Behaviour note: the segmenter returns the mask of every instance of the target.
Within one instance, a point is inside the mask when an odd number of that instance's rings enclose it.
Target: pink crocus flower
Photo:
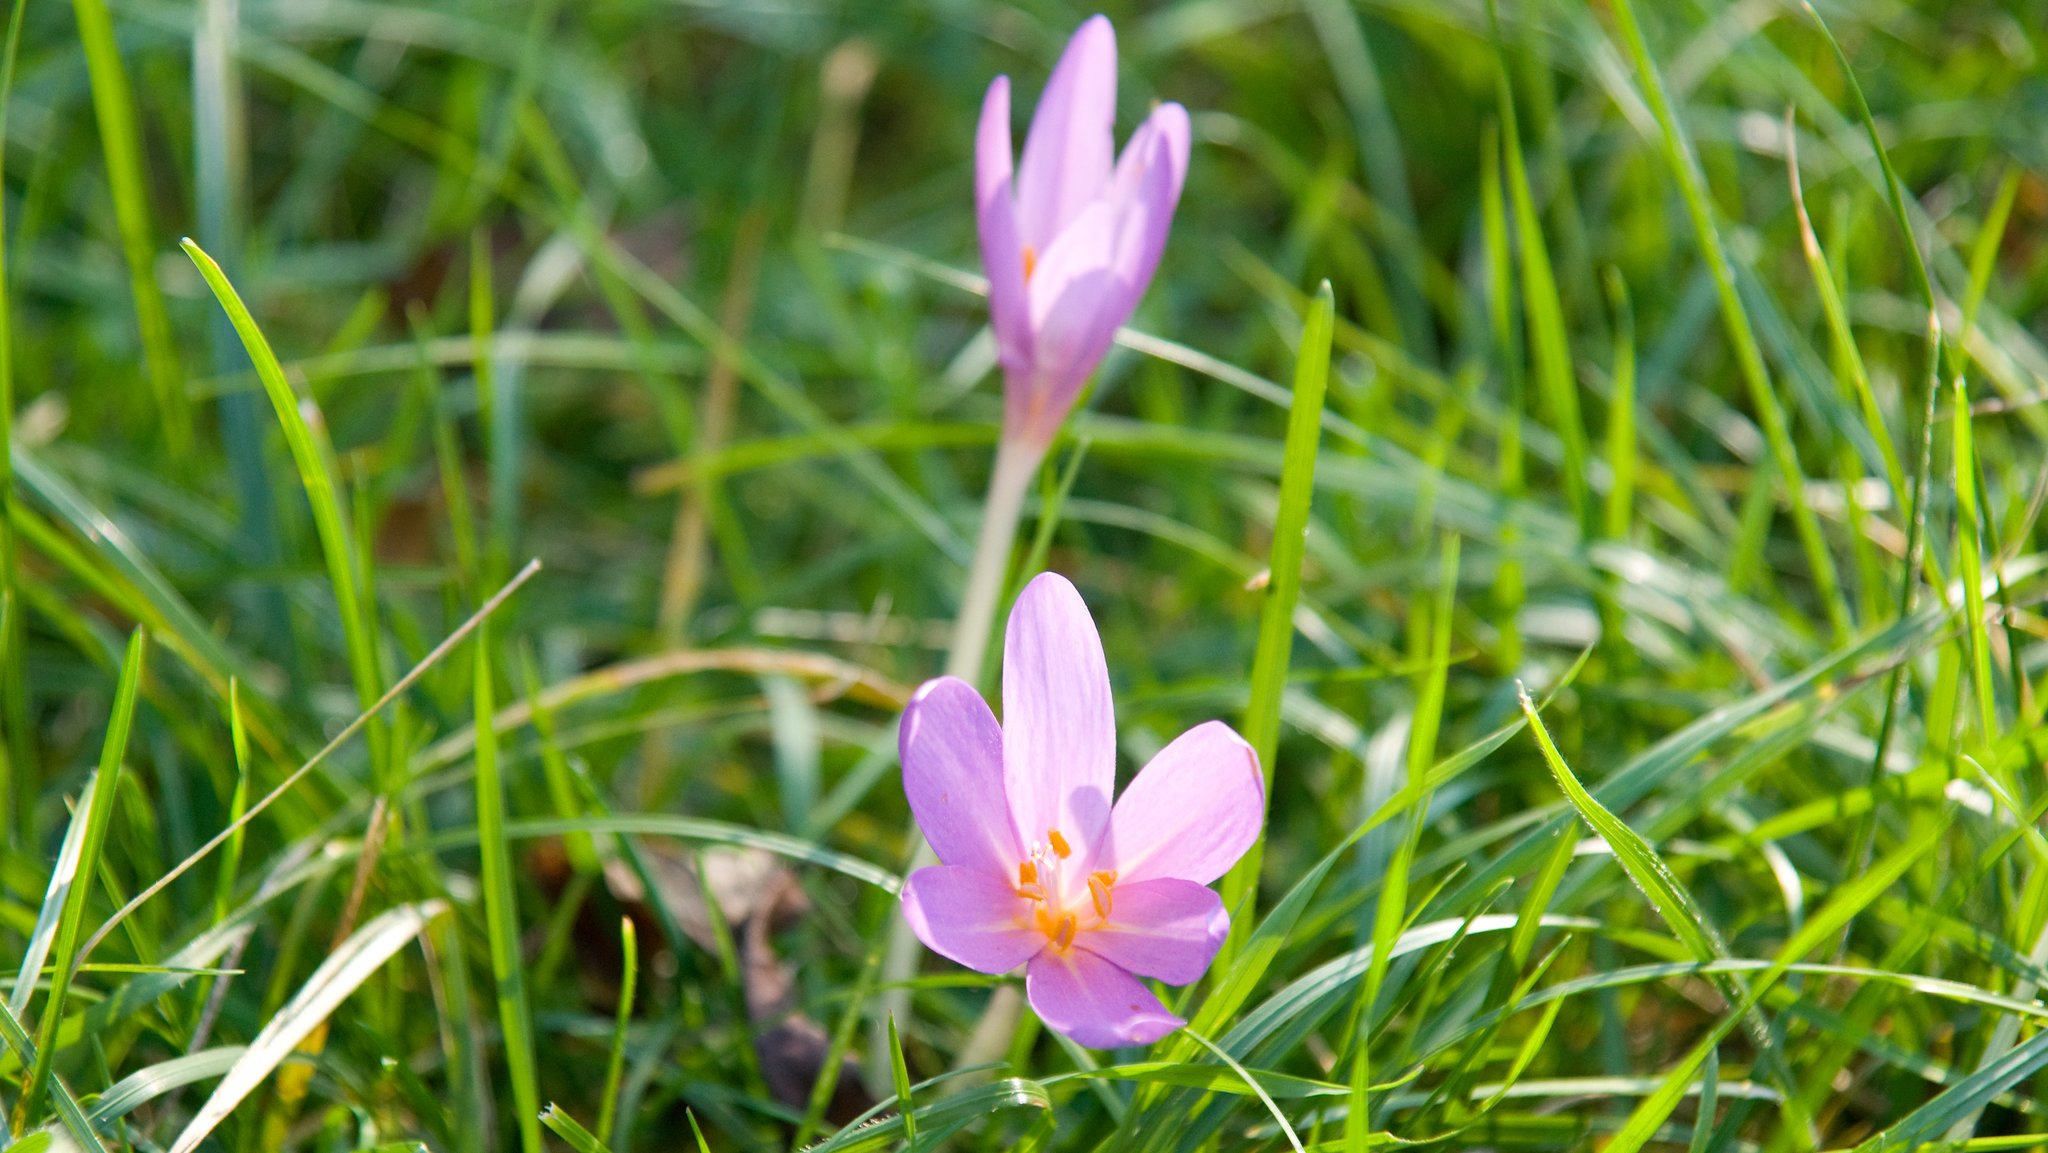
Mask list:
[[[1224,874],[1255,841],[1264,818],[1264,785],[1256,753],[1228,725],[1213,721],[1190,729],[1157,753],[1112,806],[1116,743],[1109,679],[1099,636],[1081,596],[1065,578],[1049,573],[1036,577],[1020,595],[1009,621],[1004,653],[1002,726],[973,686],[946,676],[923,684],[905,710],[899,738],[905,790],[918,823],[942,864],[914,871],[901,894],[905,915],[919,939],[936,952],[982,973],[1003,974],[1025,964],[1027,997],[1044,1022],[1083,1045],[1098,1048],[1150,1043],[1186,1023],[1165,1008],[1140,977],[1187,985],[1205,972],[1228,933],[1229,916],[1209,883]]]
[[[1157,106],[1113,160],[1113,127],[1117,84],[1115,35],[1107,19],[1097,14],[1072,36],[1040,99],[1013,179],[1008,77],[998,77],[988,88],[979,123],[976,151],[977,216],[992,319],[1005,380],[1005,433],[1041,449],[1050,443],[1080,390],[1141,298],[1158,264],[1183,183],[1191,146],[1187,111],[1173,102]]]

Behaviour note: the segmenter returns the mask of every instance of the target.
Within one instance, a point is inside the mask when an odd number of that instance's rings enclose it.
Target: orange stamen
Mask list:
[[[1038,882],[1038,874],[1034,863],[1026,861],[1019,864],[1019,877],[1016,891],[1020,897],[1035,901],[1043,901],[1046,895],[1044,889]]]
[[[1052,940],[1052,944],[1057,948],[1063,951],[1071,945],[1075,934],[1076,924],[1074,916],[1069,914],[1060,918],[1057,927],[1057,931]]]
[[[1023,274],[1024,278],[1028,284],[1034,272],[1037,261],[1037,254],[1033,246],[1025,245],[1022,250]]]
[[[1112,906],[1112,888],[1117,875],[1113,872],[1104,870],[1092,873],[1088,880],[1089,891],[1098,917],[1106,921],[1111,916]]]
[[[1056,856],[1061,859],[1065,859],[1071,855],[1070,845],[1058,830],[1048,830],[1048,840]]]

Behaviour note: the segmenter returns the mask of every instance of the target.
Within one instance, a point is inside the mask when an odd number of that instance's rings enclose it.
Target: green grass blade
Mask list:
[[[587,1130],[556,1103],[550,1103],[538,1116],[539,1123],[545,1126],[578,1153],[610,1153],[609,1143]]]
[[[887,1023],[891,1077],[904,1127],[904,1153],[914,1153],[917,1148],[916,1105],[907,1066],[893,1016]]]
[[[56,1053],[58,1034],[69,989],[83,952],[79,949],[91,879],[97,873],[114,810],[122,767],[143,678],[147,640],[139,628],[130,636],[94,782],[90,807],[83,811],[86,829],[80,845],[73,882],[67,888],[54,942],[51,990],[38,1020],[36,1061],[16,1108],[16,1131],[26,1131],[37,1119]]]
[[[1004,1078],[992,1083],[948,1095],[926,1092],[927,1104],[916,1109],[916,1123],[924,1133],[956,1131],[960,1122],[1007,1110],[1035,1109],[1049,1116],[1054,1104],[1043,1085],[1024,1078]],[[882,1118],[857,1121],[807,1149],[807,1153],[868,1153],[893,1148],[902,1142],[906,1124],[901,1113]]]
[[[1330,348],[1335,306],[1333,290],[1325,280],[1310,306],[1300,340],[1276,517],[1250,684],[1250,699],[1245,718],[1245,737],[1258,757],[1270,794],[1279,735],[1282,700],[1290,666],[1310,504],[1313,492],[1323,409],[1330,367]],[[1225,876],[1222,893],[1225,907],[1234,911],[1233,942],[1241,942],[1250,922],[1262,854],[1261,841]],[[1226,944],[1220,956],[1227,959],[1234,954],[1233,944]]]
[[[310,399],[296,395],[263,332],[219,265],[189,237],[181,244],[229,318],[242,341],[277,416],[310,503],[348,651],[349,664],[359,705],[367,710],[381,695],[372,617],[362,596],[363,570],[337,484],[324,421]],[[369,729],[373,768],[385,792],[390,786],[384,725],[372,722]]]
[[[0,845],[11,845],[34,836],[32,813],[37,787],[31,742],[25,669],[23,616],[12,508],[16,498],[13,456],[15,409],[15,336],[7,254],[8,220],[4,204],[0,204],[0,727],[4,748],[0,748]],[[3,54],[0,58],[0,138],[6,138],[24,16],[28,0],[16,0],[11,9]],[[0,157],[0,181],[5,181],[4,157]]]
[[[1978,736],[1987,746],[1998,738],[1995,685],[1992,679],[1989,628],[1984,591],[1979,535],[1980,525],[1976,456],[1973,438],[1973,421],[1965,382],[1959,377],[1952,387],[1952,455],[1956,501],[1956,538],[1964,611],[1963,630],[1978,710]]]
[[[1392,306],[1399,320],[1401,341],[1410,354],[1424,360],[1433,359],[1436,344],[1423,283],[1429,260],[1421,240],[1399,132],[1358,12],[1345,0],[1310,0],[1304,6],[1329,59],[1338,90],[1359,141],[1363,173],[1377,206],[1387,214],[1386,240],[1391,251]]]
[[[1494,19],[1496,100],[1506,164],[1505,177],[1520,258],[1521,299],[1533,355],[1535,379],[1564,448],[1561,478],[1575,519],[1589,535],[1594,525],[1590,470],[1590,455],[1559,292],[1527,170],[1505,58],[1500,53],[1499,26]],[[1492,2],[1488,4],[1489,17],[1494,15]]]
[[[226,1074],[246,1052],[246,1046],[234,1045],[207,1049],[150,1065],[116,1083],[95,1100],[89,1119],[94,1127],[106,1127],[145,1104],[179,1088]]]
[[[172,461],[189,459],[194,439],[182,372],[164,299],[156,281],[157,244],[152,223],[137,112],[126,68],[120,56],[106,0],[74,0],[73,6],[87,66],[104,159],[143,350],[147,376],[163,425],[165,447]]]
[[[1786,161],[1794,211],[1801,237],[1802,249],[1825,319],[1839,375],[1845,376],[1844,385],[1853,393],[1867,433],[1876,442],[1896,506],[1907,499],[1906,477],[1898,452],[1874,392],[1832,269],[1807,213],[1798,159],[1796,125],[1787,123],[1786,138],[1788,142]]]
[[[7,1000],[8,1008],[18,1016],[26,1012],[38,975],[43,968],[55,939],[71,889],[77,881],[80,861],[83,854],[97,787],[96,779],[87,782],[78,798],[52,871],[44,902],[28,938],[15,983]]]
[[[539,1153],[541,1145],[535,1049],[527,996],[506,815],[505,787],[500,775],[497,731],[491,722],[496,713],[489,622],[479,627],[474,663],[474,693],[476,728],[475,781],[477,836],[482,858],[482,893],[499,1018],[523,1149],[528,1153]]]
[[[1756,416],[1760,422],[1820,600],[1837,639],[1847,638],[1853,628],[1833,559],[1811,505],[1786,418],[1737,288],[1734,268],[1726,252],[1698,160],[1670,104],[1663,79],[1638,26],[1631,0],[1615,0],[1613,10],[1644,96],[1658,124],[1666,161],[1679,187],[1697,240],[1714,283],[1724,325]]]
[[[1606,280],[1609,299],[1615,315],[1615,340],[1610,404],[1604,450],[1611,481],[1604,503],[1603,534],[1608,540],[1623,541],[1629,539],[1633,522],[1638,465],[1636,415],[1637,364],[1633,310],[1626,282],[1617,270],[1610,268]]]
[[[1558,751],[1525,688],[1518,686],[1521,709],[1551,775],[1581,818],[1608,844],[1619,864],[1650,901],[1670,929],[1696,959],[1705,962],[1726,957],[1726,946],[1661,856],[1631,828],[1584,789]]]
[[[610,1144],[616,1115],[620,1080],[623,1072],[628,1031],[634,1007],[638,970],[637,934],[633,920],[627,917],[621,919],[621,942],[623,965],[618,1003],[602,1093],[597,1135],[600,1144]]]
[[[1733,1007],[1678,1065],[1669,1071],[1657,1090],[1640,1103],[1607,1147],[1608,1153],[1635,1153],[1653,1138],[1680,1101],[1692,1090],[1694,1078],[1716,1046],[1798,960],[1833,937],[1895,884],[1906,872],[1934,848],[1946,830],[1946,820],[1924,824],[1911,839],[1838,890],[1781,949],[1775,961],[1752,982],[1743,1002]]]
[[[50,1096],[61,1122],[86,1153],[107,1153],[80,1104],[60,1076],[51,1075],[48,1082]],[[11,1049],[28,1065],[41,1065],[40,1051],[13,1011],[0,1003],[0,1049]],[[36,1135],[30,1134],[12,1148],[19,1148]]]
[[[1961,322],[1957,338],[1958,345],[1967,349],[1975,329],[1977,316],[1986,296],[2008,223],[2021,186],[2024,171],[2016,165],[2007,169],[1971,250],[1968,287],[1961,307]]]

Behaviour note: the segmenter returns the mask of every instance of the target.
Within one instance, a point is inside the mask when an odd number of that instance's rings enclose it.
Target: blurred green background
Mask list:
[[[625,1037],[612,1148],[889,1148],[904,1136],[840,1126],[894,1089],[874,1046],[890,875],[911,858],[893,718],[939,666],[1000,416],[969,190],[972,129],[990,79],[1016,83],[1019,137],[1066,35],[1090,12],[1058,4],[82,0],[22,5],[4,122],[11,487],[0,541],[0,726],[7,754],[0,959],[86,934],[302,764],[532,558],[544,566],[493,619],[234,839],[122,920],[79,975],[52,1058],[88,1112],[122,1078],[152,1085],[123,1115],[91,1123],[108,1148],[165,1149],[322,958],[393,910],[434,917],[212,1131],[217,1148],[442,1148],[534,1140],[526,1085],[594,1129],[615,1036]],[[1159,99],[1194,113],[1187,190],[1155,285],[1048,465],[1025,528],[1099,621],[1116,685],[1127,772],[1188,724],[1243,715],[1306,295],[1325,277],[1338,301],[1293,665],[1275,769],[1263,908],[1358,829],[1221,1039],[1236,1061],[1284,1075],[1281,1108],[1304,1139],[1571,1148],[1621,1129],[1755,972],[1864,875],[1890,876],[1796,959],[1847,967],[1758,987],[1760,1031],[1736,1028],[1654,1139],[1695,1148],[1838,1147],[2039,1130],[2048,881],[2038,729],[2047,419],[2048,5],[2028,2],[1821,5],[1861,96],[1811,13],[1782,0],[1641,3],[1639,58],[1610,2],[1189,0],[1121,6],[1119,137]],[[1272,1113],[1140,1073],[1072,1076],[1087,1058],[1031,1027],[1010,1047],[1013,1081],[926,1107],[982,1147],[1240,1149],[1286,1147]],[[149,633],[123,773],[77,909],[40,920],[61,842],[109,728],[124,639]],[[1688,908],[1648,903],[1606,849],[1554,847],[1582,835],[1523,729],[1515,682],[1540,697],[1563,760],[1656,849]],[[956,1070],[990,980],[933,963],[901,1051],[913,1081]],[[315,452],[296,456],[247,349],[178,238],[217,258],[280,362]],[[490,949],[517,946],[532,1034],[505,1036]],[[501,779],[511,826],[477,803],[476,717],[508,707],[484,787]],[[615,1035],[622,915],[640,934],[631,1028]],[[49,1119],[11,1041],[0,1102]],[[1752,968],[1705,976],[1673,915]],[[1392,965],[1355,952],[1397,930],[1422,934]],[[49,994],[9,1006],[40,1037]],[[1214,1066],[1199,1047],[1155,1054],[1175,1067]],[[485,893],[509,885],[509,923],[489,921]]]

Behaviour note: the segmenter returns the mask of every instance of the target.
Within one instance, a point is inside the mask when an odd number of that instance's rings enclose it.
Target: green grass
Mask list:
[[[1120,133],[1163,98],[1194,112],[1194,161],[1160,276],[1031,490],[1007,587],[1046,567],[1073,578],[1099,620],[1115,683],[1124,773],[1192,723],[1221,716],[1253,740],[1271,780],[1266,838],[1224,888],[1237,914],[1230,946],[1200,985],[1164,992],[1192,1027],[1142,1051],[1087,1053],[1026,1019],[986,1065],[962,1059],[997,980],[930,957],[904,982],[884,966],[908,844],[893,729],[906,694],[942,667],[1002,411],[973,241],[971,138],[983,87],[1006,71],[1026,109],[1083,7],[1017,3],[427,3],[85,0],[11,8],[0,105],[0,1148],[209,1151],[350,1149],[1344,1151],[1383,1149],[1999,1150],[2048,1144],[2047,660],[2048,356],[2048,8],[2039,0],[1879,5],[1193,0],[1110,5],[1122,49]]]

